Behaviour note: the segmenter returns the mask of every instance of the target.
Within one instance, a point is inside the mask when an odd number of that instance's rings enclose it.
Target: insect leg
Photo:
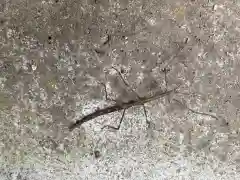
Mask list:
[[[112,67],[118,74],[121,79],[126,87],[130,88],[131,91],[135,94],[138,99],[140,99],[140,96],[133,90],[129,84],[128,82],[127,84],[127,82],[123,77],[122,75],[117,68],[113,67]]]
[[[115,130],[119,130],[124,117],[126,109],[123,109],[123,112],[119,123],[117,127],[116,127],[109,125],[104,126],[102,129],[107,127],[108,128],[114,129]]]
[[[100,83],[103,87],[104,88],[105,100],[107,101],[111,101],[116,102],[116,100],[112,99],[108,96],[106,85],[104,83]]]
[[[147,111],[145,105],[143,104],[142,106],[143,108],[146,121],[146,123],[149,129],[150,125],[150,122],[147,117]]]

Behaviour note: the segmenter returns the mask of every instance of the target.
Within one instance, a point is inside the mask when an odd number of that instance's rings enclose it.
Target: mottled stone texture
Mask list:
[[[240,157],[239,151],[240,143],[239,129],[240,125],[239,113],[240,103],[239,89],[240,63],[240,27],[239,2],[234,0],[118,0],[0,0],[0,172],[0,179],[92,179],[203,179],[240,179],[239,167]],[[126,102],[137,97],[136,93],[142,97],[179,86],[178,92],[146,104],[147,117],[151,124],[147,127],[143,109],[140,105],[127,110],[119,131],[101,128],[109,124],[116,126],[121,119],[121,111],[98,117],[69,133],[68,126],[85,115],[97,109],[106,107],[115,103]],[[105,87],[101,84],[105,84],[109,98],[116,100],[116,102],[105,99]],[[115,68],[122,74],[122,78],[116,70],[111,67]]]

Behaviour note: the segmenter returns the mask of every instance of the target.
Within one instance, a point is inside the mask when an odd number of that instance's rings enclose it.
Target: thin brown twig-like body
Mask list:
[[[81,119],[76,121],[76,122],[69,126],[69,130],[71,131],[76,128],[80,126],[84,123],[89,121],[97,117],[104,115],[121,110],[124,110],[134,106],[140,105],[144,105],[146,103],[160,98],[168,95],[176,90],[179,86],[173,89],[162,93],[158,93],[152,96],[146,97],[140,97],[139,99],[135,100],[130,100],[130,101],[117,104],[101,109],[97,110],[94,112],[85,116]]]

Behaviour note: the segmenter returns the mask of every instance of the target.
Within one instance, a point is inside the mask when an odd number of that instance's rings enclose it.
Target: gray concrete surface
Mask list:
[[[0,5],[0,117],[0,179],[47,179],[132,179],[152,180],[169,179],[240,179],[239,166],[240,128],[239,113],[240,102],[239,93],[239,37],[240,28],[239,1],[208,0],[161,0],[141,1],[122,0],[117,1],[103,0],[48,0],[44,1],[34,0],[1,0]],[[120,130],[102,129],[105,124],[117,125],[121,116],[121,111],[98,117],[71,132],[68,131],[68,126],[85,115],[94,111],[98,108],[103,108],[115,103],[105,100],[105,92],[101,83],[105,84],[109,97],[120,102],[126,102],[137,97],[134,91],[142,97],[181,85],[177,92],[163,98],[145,104],[147,111],[147,117],[151,124],[147,126],[143,108],[139,106],[129,108],[126,112]],[[130,86],[126,86],[112,66],[118,69]]]

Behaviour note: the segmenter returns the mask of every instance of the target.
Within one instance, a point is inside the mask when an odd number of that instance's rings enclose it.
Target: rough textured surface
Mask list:
[[[149,1],[139,0],[134,1],[128,0],[51,0],[42,1],[36,0],[1,0],[0,5],[0,101],[0,179],[105,179],[240,179],[239,164],[240,158],[239,151],[240,139],[239,130],[240,126],[239,115],[240,102],[239,91],[239,55],[240,9],[238,1],[211,0],[153,0]],[[152,123],[147,127],[144,112],[141,106],[128,109],[119,132],[108,129],[100,129],[105,125],[110,124],[116,126],[122,114],[118,112],[99,117],[69,133],[68,126],[82,116],[114,103],[105,100],[105,92],[101,83],[105,84],[109,96],[118,102],[136,99],[136,95],[131,89],[143,96],[173,88],[181,83],[178,93],[174,93],[169,96],[146,104],[148,118]],[[126,86],[112,66],[118,69],[130,86]]]

